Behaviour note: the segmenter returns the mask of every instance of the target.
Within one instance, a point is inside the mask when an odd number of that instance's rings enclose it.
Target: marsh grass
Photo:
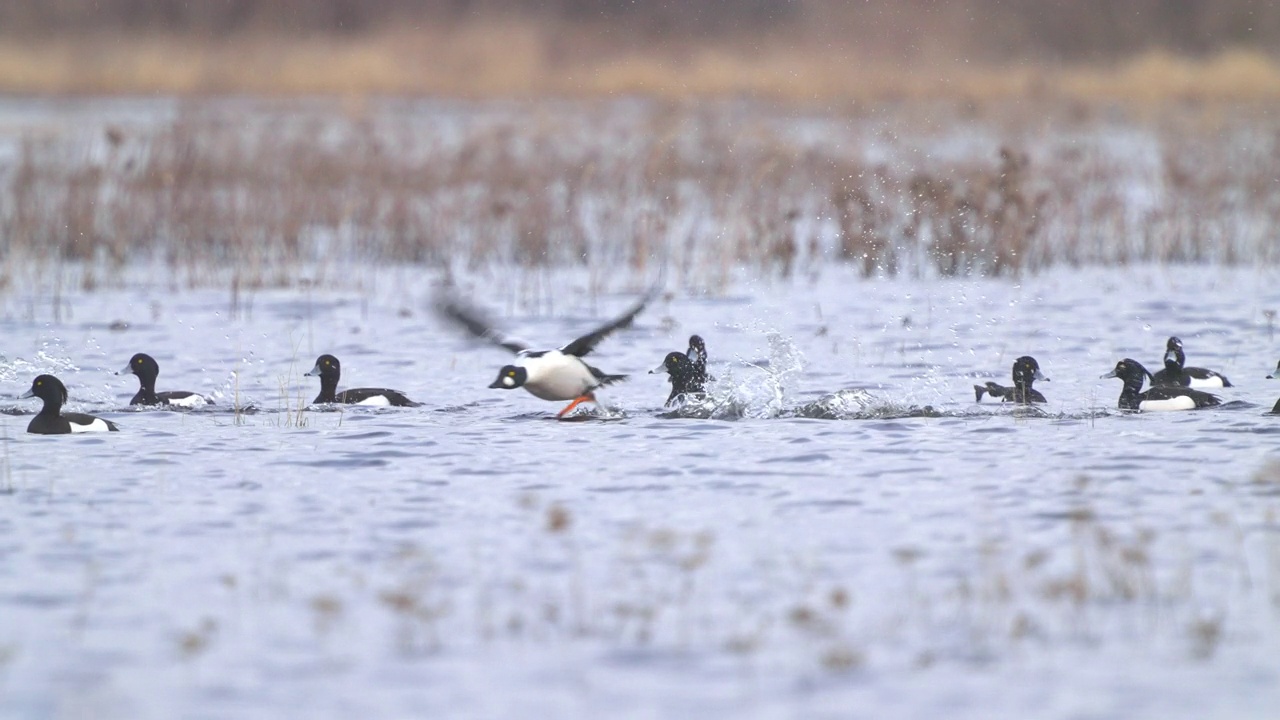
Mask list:
[[[1210,24],[1189,33],[1202,42],[1170,42],[1153,26],[1197,12],[1157,8],[1109,12],[1065,6],[1055,11],[1058,22],[1038,6],[979,1],[903,11],[899,3],[787,2],[787,12],[769,22],[735,22],[732,4],[718,4],[692,18],[653,20],[695,3],[639,5],[629,14],[557,18],[555,10],[461,14],[418,12],[403,18],[385,8],[368,9],[367,27],[308,27],[298,8],[290,8],[288,21],[232,31],[235,20],[202,30],[165,22],[165,17],[191,17],[190,9],[163,11],[148,24],[126,19],[148,10],[134,3],[78,9],[79,24],[52,13],[30,13],[15,27],[0,27],[0,89],[11,93],[353,95],[441,95],[466,98],[605,97],[637,93],[670,99],[743,97],[820,104],[945,97],[982,100],[1030,96],[1074,99],[1251,100],[1280,98],[1280,67],[1269,52],[1280,24],[1248,2],[1248,36]],[[1115,18],[1142,17],[1143,23],[1119,31]],[[1226,17],[1230,11],[1199,11],[1204,17]],[[730,27],[703,27],[714,18]],[[1093,41],[1110,47],[1079,47]]]
[[[278,424],[282,427],[305,428],[311,423],[307,413],[309,406],[307,389],[300,383],[296,382],[298,378],[295,374],[297,367],[298,351],[301,347],[302,339],[294,341],[288,370],[285,374],[278,376],[278,390],[279,406],[276,415]],[[342,414],[339,410],[339,419]]]
[[[123,283],[130,266],[153,263],[173,286],[228,286],[232,316],[251,313],[254,292],[262,287],[331,285],[349,281],[352,264],[546,268],[585,267],[598,279],[625,267],[638,276],[664,262],[680,286],[722,289],[741,271],[774,278],[811,277],[832,263],[851,263],[865,276],[1017,276],[1057,265],[1152,263],[1275,263],[1280,255],[1271,233],[1280,221],[1273,169],[1280,151],[1267,133],[1267,108],[1176,108],[1170,115],[1133,113],[1116,128],[1113,109],[1046,103],[1035,108],[986,104],[962,106],[960,117],[946,102],[813,115],[753,103],[671,104],[640,101],[485,105],[231,101],[185,103],[174,120],[154,126],[104,127],[94,136],[27,135],[0,188],[1,287],[46,287],[61,318],[65,282],[85,291]],[[933,155],[922,150],[939,135],[1000,137],[985,151]],[[868,162],[859,149],[870,147],[885,159]]]

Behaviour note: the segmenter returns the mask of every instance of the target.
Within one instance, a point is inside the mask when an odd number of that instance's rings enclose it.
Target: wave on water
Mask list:
[[[857,419],[892,419],[918,417],[942,417],[946,414],[928,405],[924,406],[894,402],[881,398],[866,390],[860,389],[845,389],[826,395],[814,401],[796,407],[784,416],[789,417],[836,420]]]

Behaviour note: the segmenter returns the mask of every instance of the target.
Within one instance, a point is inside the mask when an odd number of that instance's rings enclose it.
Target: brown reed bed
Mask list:
[[[906,60],[890,56],[868,56],[846,40],[792,33],[713,39],[661,39],[644,45],[618,40],[618,34],[530,22],[491,19],[475,22],[384,30],[373,34],[294,36],[250,34],[215,39],[177,34],[5,37],[0,46],[0,92],[23,94],[138,94],[302,96],[319,95],[373,96],[380,95],[442,96],[471,99],[559,97],[585,99],[637,94],[670,100],[747,97],[816,108],[850,103],[930,99],[991,100],[1032,97],[1077,100],[1248,102],[1280,100],[1280,61],[1260,50],[1228,49],[1208,56],[1190,57],[1153,49],[1102,62],[1047,62],[1035,60],[973,60],[964,54]]]
[[[5,251],[0,284],[20,283],[71,263],[83,269],[77,280],[85,288],[117,281],[139,260],[163,264],[174,285],[230,285],[237,289],[336,281],[352,263],[632,269],[642,274],[661,263],[685,286],[723,288],[740,271],[785,277],[850,262],[865,276],[1016,276],[1056,265],[1147,263],[1273,263],[1280,255],[1271,239],[1280,217],[1273,170],[1280,157],[1265,105],[1172,105],[1153,113],[1123,105],[918,102],[817,113],[757,102],[672,103],[636,100],[484,103],[394,100],[376,102],[215,100],[184,102],[171,120],[120,126],[95,121],[90,109],[70,133],[27,131],[0,187],[0,225]]]

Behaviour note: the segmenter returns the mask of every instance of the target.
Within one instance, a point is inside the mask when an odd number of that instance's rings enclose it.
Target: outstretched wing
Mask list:
[[[616,330],[629,326],[644,309],[649,302],[658,294],[659,286],[655,285],[650,291],[625,313],[607,324],[595,330],[574,340],[560,349],[564,354],[582,357],[590,353],[599,343]]]
[[[508,337],[495,327],[481,311],[453,295],[442,293],[436,297],[435,308],[440,317],[477,338],[497,345],[513,353],[518,354],[528,349],[528,345],[513,338]]]

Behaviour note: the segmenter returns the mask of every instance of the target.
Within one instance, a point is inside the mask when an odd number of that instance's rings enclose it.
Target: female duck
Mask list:
[[[322,390],[312,403],[317,404],[355,404],[369,406],[419,407],[421,404],[411,400],[399,391],[382,388],[359,388],[336,392],[341,370],[340,362],[334,355],[324,354],[318,358],[313,368],[305,376],[319,376]]]
[[[42,408],[29,424],[26,432],[36,434],[66,434],[91,432],[119,431],[118,426],[108,420],[81,413],[61,413],[61,408],[68,398],[68,391],[61,381],[50,375],[41,375],[34,379],[31,387],[21,398],[37,397],[45,401]]]
[[[650,374],[667,373],[672,387],[671,393],[664,404],[668,407],[680,400],[699,398],[705,395],[705,385],[707,381],[706,368],[706,349],[704,341],[697,335],[690,336],[688,351],[684,353],[676,351],[668,353],[661,365],[650,371]]]
[[[1037,361],[1031,356],[1023,356],[1014,361],[1012,371],[1013,387],[1005,387],[992,382],[974,386],[976,401],[980,403],[984,392],[994,398],[1000,397],[1003,402],[1012,402],[1021,404],[1046,403],[1046,397],[1032,386],[1036,380],[1049,381],[1041,372]]]
[[[1167,339],[1164,361],[1165,369],[1158,372],[1151,378],[1153,386],[1176,386],[1196,388],[1212,388],[1233,387],[1228,379],[1220,373],[1200,367],[1185,367],[1185,355],[1182,342],[1178,337],[1171,337]]]
[[[1119,362],[1111,372],[1100,377],[1105,378],[1120,378],[1124,384],[1118,403],[1118,408],[1126,410],[1157,411],[1188,410],[1221,405],[1221,400],[1217,397],[1205,392],[1183,387],[1163,386],[1153,387],[1145,393],[1141,392],[1144,380],[1152,376],[1141,364],[1134,360],[1126,358]]]
[[[120,375],[134,374],[139,378],[140,388],[131,400],[129,405],[166,405],[187,408],[199,407],[208,404],[214,404],[212,400],[200,394],[188,391],[173,391],[155,392],[155,385],[159,372],[158,364],[149,354],[139,353],[133,356],[126,367],[115,374]]]

